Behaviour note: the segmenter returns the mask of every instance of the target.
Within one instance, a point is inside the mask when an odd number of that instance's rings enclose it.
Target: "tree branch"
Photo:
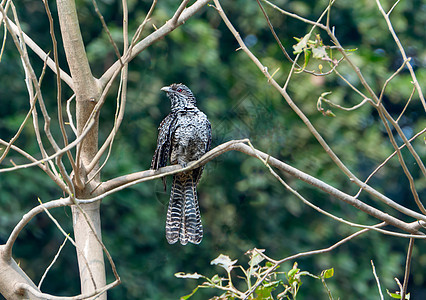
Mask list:
[[[218,0],[214,0],[216,7],[216,9],[229,29],[232,33],[242,49],[263,73],[273,87],[277,89],[290,106],[302,120],[323,148],[333,161],[348,177],[354,183],[381,201],[397,210],[414,218],[422,220],[426,220],[426,216],[408,209],[385,196],[359,179],[349,170],[332,150],[302,111],[300,109],[293,101],[285,89],[281,88],[279,84],[271,77],[267,69],[251,51],[247,47],[234,27],[225,14]],[[359,74],[362,80],[363,79],[362,74]],[[365,79],[364,82],[366,84]]]
[[[211,0],[197,0],[194,4],[184,10],[178,19],[174,26],[171,22],[166,22],[163,26],[146,37],[141,41],[134,46],[130,54],[129,53],[123,56],[123,61],[129,62],[134,58],[140,53],[156,41],[162,38],[175,29],[181,25],[198,11]],[[101,87],[105,86],[114,73],[118,69],[122,67],[120,61],[116,61],[102,76],[99,80],[99,84]]]
[[[56,73],[56,65],[54,61],[50,58],[48,54],[43,51],[30,37],[23,32],[22,31],[23,39],[23,40],[28,47],[33,50],[35,54],[39,56],[42,60],[47,62],[47,64],[52,71]],[[61,69],[60,70],[60,76],[63,81],[72,89],[73,89],[73,82],[71,77],[66,72]],[[11,27],[11,32],[17,35],[19,34],[19,30],[17,26],[8,18],[7,17],[5,18],[9,21],[10,29]],[[1,14],[0,16],[0,22],[4,21],[3,20],[3,16]]]
[[[28,222],[36,215],[42,212],[46,209],[48,210],[54,208],[66,206],[73,204],[69,197],[63,199],[53,200],[49,202],[41,204],[37,206],[32,209],[22,217],[21,221],[15,226],[6,243],[4,248],[3,257],[10,260],[12,253],[12,248],[19,234]]]
[[[418,231],[422,226],[416,222],[412,223],[406,223],[363,202],[350,195],[343,192],[314,177],[303,172],[281,161],[245,144],[249,141],[247,140],[236,140],[227,142],[218,146],[207,153],[199,160],[189,163],[187,167],[183,168],[178,165],[167,166],[158,170],[148,170],[134,173],[118,177],[107,181],[103,183],[91,193],[97,196],[88,200],[78,199],[79,203],[90,203],[96,201],[125,188],[139,183],[190,170],[205,164],[209,161],[228,151],[235,150],[246,154],[256,158],[260,157],[264,160],[268,159],[268,164],[290,175],[322,190],[328,194],[353,206],[374,217],[384,221],[388,224],[414,234],[424,234]],[[406,215],[412,215],[426,222],[426,216],[415,212],[404,207],[399,207]],[[383,195],[381,195],[389,202],[395,202]]]

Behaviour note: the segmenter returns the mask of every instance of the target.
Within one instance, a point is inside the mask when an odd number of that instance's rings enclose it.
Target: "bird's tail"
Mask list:
[[[196,190],[196,184],[190,171],[189,174],[179,174],[174,176],[167,216],[166,227],[166,237],[169,244],[177,243],[178,239],[183,246],[190,242],[198,245],[202,240],[203,232]]]

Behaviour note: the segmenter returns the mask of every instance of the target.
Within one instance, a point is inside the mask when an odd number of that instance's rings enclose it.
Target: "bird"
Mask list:
[[[160,124],[158,131],[157,146],[151,162],[151,169],[156,170],[167,165],[168,160],[172,164],[178,164],[185,168],[189,162],[200,159],[205,153],[209,151],[212,138],[211,125],[206,115],[196,107],[196,97],[187,86],[181,83],[175,83],[160,89],[165,92],[171,103],[171,111]],[[199,245],[203,236],[203,232],[196,188],[203,171],[203,166],[191,170],[175,174],[173,178],[166,221],[166,238],[169,244],[173,244],[178,241],[185,246],[188,242]],[[164,189],[166,189],[166,182],[163,176]]]

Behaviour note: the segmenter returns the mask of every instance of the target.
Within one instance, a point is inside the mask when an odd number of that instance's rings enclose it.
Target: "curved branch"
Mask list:
[[[81,141],[91,129],[95,123],[95,121],[93,117],[88,125],[79,137],[67,146],[59,150],[52,155],[41,160],[35,161],[31,163],[16,166],[8,168],[0,169],[0,173],[4,172],[8,172],[24,168],[32,167],[33,166],[42,165],[47,161],[51,160],[65,153],[80,143]]]
[[[48,67],[54,72],[56,73],[56,65],[54,61],[49,56],[49,54],[45,53],[30,37],[23,32],[22,31],[23,40],[28,47],[33,50],[35,54],[39,56],[42,60],[47,62]],[[66,72],[61,69],[60,70],[60,78],[72,89],[74,89],[73,85],[73,81],[71,77]],[[19,30],[17,26],[8,17],[7,19],[9,23],[9,24],[12,31],[15,35],[19,35]],[[4,16],[0,15],[0,22],[2,22],[3,17]]]
[[[65,297],[63,296],[55,296],[41,292],[36,289],[28,284],[20,283],[16,285],[16,292],[25,294],[26,292],[31,294],[35,296],[40,299],[55,300],[79,300],[92,298],[92,297],[101,295],[110,289],[120,284],[120,280],[115,280],[115,281],[101,288],[97,289],[92,292],[90,292],[76,296]]]
[[[209,161],[228,151],[234,150],[239,151],[256,158],[260,157],[268,162],[268,164],[290,175],[322,190],[328,194],[357,208],[364,212],[393,226],[414,234],[422,234],[419,230],[422,226],[416,222],[412,223],[406,223],[363,202],[354,197],[339,190],[326,183],[256,149],[246,145],[249,140],[236,140],[227,142],[218,146],[207,153],[199,160],[189,163],[187,167],[183,168],[178,165],[167,166],[158,170],[148,170],[134,173],[122,176],[106,181],[96,188],[92,193],[96,195],[93,199],[79,199],[78,203],[89,203],[94,202],[118,191],[128,187],[139,183],[190,170],[205,164]],[[395,206],[403,213],[426,223],[426,216],[423,215],[401,206],[385,196],[380,194],[386,204],[392,207]]]
[[[184,10],[180,15],[178,19],[174,25],[173,22],[167,22],[161,27],[146,37],[141,41],[134,46],[130,54],[128,52],[123,58],[123,62],[128,62],[134,58],[140,53],[156,41],[162,38],[175,29],[181,25],[198,11],[211,0],[197,0],[194,4]],[[113,75],[115,71],[121,68],[121,64],[119,60],[118,60],[105,72],[99,80],[100,87],[104,87]]]
[[[41,204],[37,206],[32,209],[22,217],[21,221],[15,226],[6,243],[3,255],[4,258],[9,259],[11,258],[12,248],[19,234],[25,226],[33,217],[42,212],[49,209],[60,207],[67,206],[72,204],[72,202],[69,197],[65,198],[51,201],[47,203]]]

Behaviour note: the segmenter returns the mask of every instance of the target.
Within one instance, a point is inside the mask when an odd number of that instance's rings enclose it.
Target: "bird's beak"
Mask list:
[[[170,92],[172,91],[170,87],[168,86],[164,87],[163,88],[162,86],[161,91]]]

